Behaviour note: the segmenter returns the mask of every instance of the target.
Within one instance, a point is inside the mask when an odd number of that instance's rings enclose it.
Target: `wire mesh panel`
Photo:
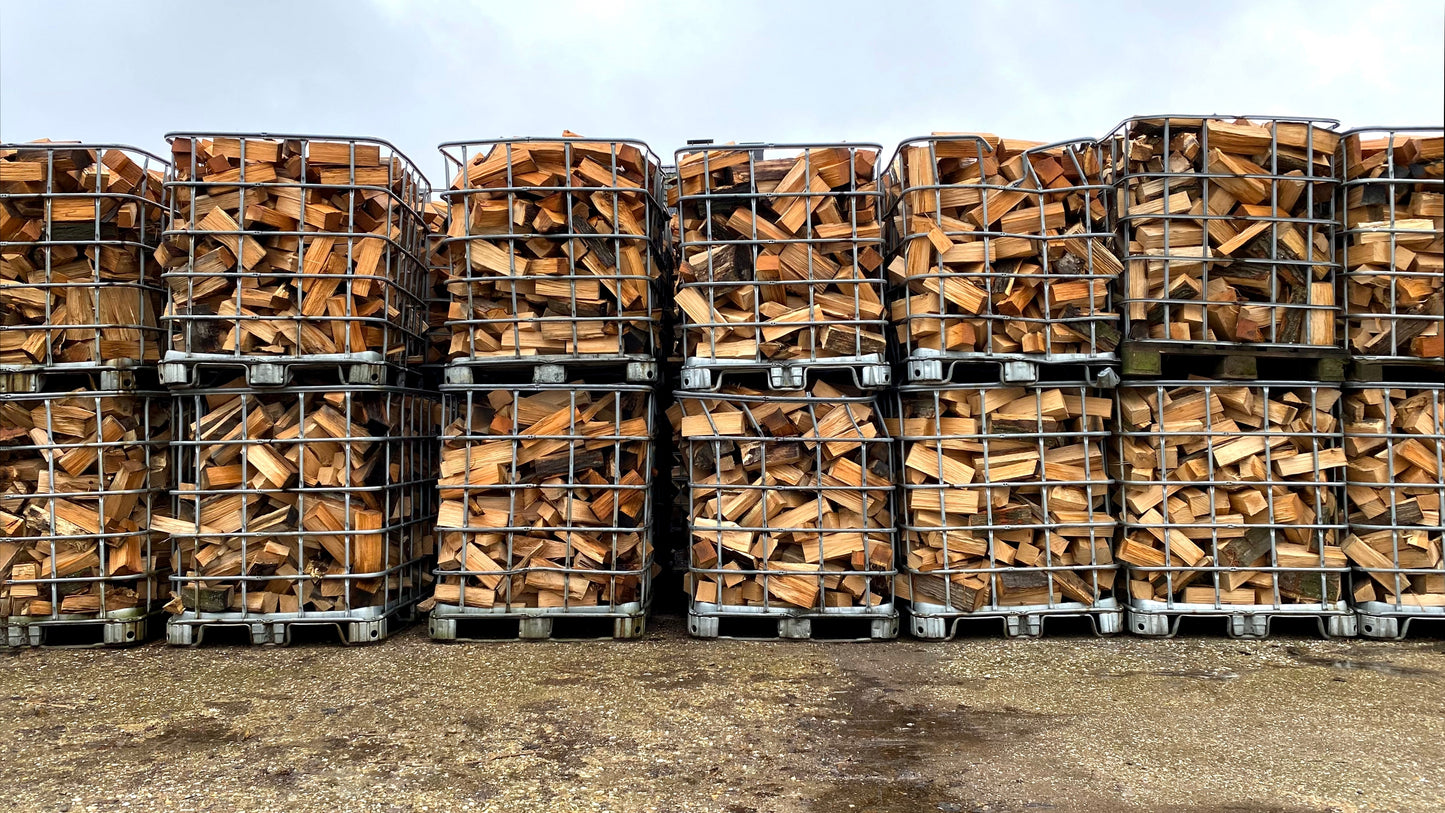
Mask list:
[[[1344,404],[1349,535],[1342,547],[1345,554],[1365,575],[1355,580],[1354,598],[1361,611],[1374,615],[1445,615],[1445,560],[1441,560],[1445,525],[1441,512],[1445,505],[1445,383],[1349,386]]]
[[[233,360],[260,358],[268,361],[349,358],[403,365],[421,363],[427,311],[426,231],[421,213],[430,193],[425,178],[406,158],[385,142],[363,138],[170,134],[175,169],[165,185],[172,219],[158,254],[171,299],[164,321],[169,327],[172,348],[167,360]]]
[[[1338,388],[1308,384],[1271,383],[1239,385],[1205,381],[1122,384],[1117,391],[1123,535],[1115,556],[1128,566],[1133,613],[1181,613],[1219,611],[1326,614],[1346,611],[1340,579],[1349,566],[1340,544],[1346,519],[1338,499],[1346,460],[1342,442]]]
[[[1319,119],[1152,117],[1127,120],[1108,141],[1110,152],[1105,177],[1116,186],[1117,219],[1126,264],[1121,289],[1126,338],[1185,346],[1278,348],[1343,346],[1335,328],[1340,309],[1336,297],[1335,196],[1338,180],[1335,123]]]
[[[1111,357],[1120,339],[1110,299],[1110,282],[1123,268],[1112,249],[1113,236],[1107,210],[1110,187],[1102,182],[1103,151],[1093,140],[1047,145],[976,134],[934,136],[907,141],[899,148],[886,176],[896,240],[889,270],[892,322],[904,357],[939,356],[1081,360]]]
[[[1345,272],[1346,318],[1348,347],[1357,358],[1388,360],[1445,359],[1445,135],[1438,129],[1355,130],[1344,135],[1342,153],[1344,166],[1341,259]]]
[[[450,262],[450,359],[477,363],[526,361],[652,359],[659,347],[661,253],[666,245],[660,162],[645,144],[637,141],[584,139],[570,135],[553,139],[518,139],[449,143],[441,146],[452,185],[443,195],[451,211],[445,247]]]
[[[440,535],[435,614],[644,616],[651,599],[654,394],[647,385],[505,385],[448,392],[442,441]]]
[[[176,573],[173,577],[172,625],[250,620],[283,621],[382,617],[410,608],[422,596],[422,560],[429,552],[435,509],[435,399],[418,390],[379,386],[341,389],[299,385],[283,391],[249,389],[239,380],[217,388],[175,393],[174,416],[178,437],[173,444],[178,483],[174,496],[174,518],[165,522],[172,535]]]
[[[159,242],[163,219],[162,184],[167,164],[150,153],[119,145],[40,142],[24,144],[0,144],[0,331],[0,365],[24,368],[115,368],[159,361],[163,341],[157,319],[162,299],[158,266],[151,254]]]
[[[138,618],[159,610],[171,553],[153,519],[168,507],[164,505],[169,473],[166,449],[170,434],[168,401],[162,394],[80,391],[0,396],[0,619],[11,626],[36,622],[90,621],[108,618]]]
[[[1076,614],[1093,610],[1117,610],[1112,595],[1117,568],[1111,551],[1116,523],[1109,495],[1111,479],[1105,464],[1106,422],[1113,420],[1113,400],[1084,384],[1049,384],[1030,387],[959,385],[938,388],[902,387],[898,425],[895,432],[900,441],[904,502],[901,528],[905,554],[897,581],[897,595],[910,600],[910,613],[916,617]]]
[[[675,298],[680,314],[685,364],[702,366],[825,362],[830,359],[883,358],[885,321],[882,293],[883,238],[876,167],[881,147],[868,144],[708,146],[677,151],[677,202],[680,218],[681,261],[676,274]]]

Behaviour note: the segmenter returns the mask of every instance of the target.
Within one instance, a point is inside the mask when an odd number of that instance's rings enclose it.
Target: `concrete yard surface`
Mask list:
[[[638,642],[434,643],[419,625],[378,646],[352,648],[311,643],[282,649],[227,646],[174,650],[157,643],[130,650],[0,650],[0,808],[19,811],[499,811],[716,811],[720,813],[909,813],[932,811],[1175,811],[1179,813],[1445,810],[1445,645],[1428,639],[1391,643],[1290,638],[1256,642],[1200,637],[1169,640],[1066,638],[865,644],[691,640],[677,619],[664,617]]]

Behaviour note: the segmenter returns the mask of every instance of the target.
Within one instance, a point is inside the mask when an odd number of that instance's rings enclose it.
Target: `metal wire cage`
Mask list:
[[[1445,356],[1445,225],[1445,169],[1445,137],[1440,128],[1366,128],[1347,131],[1340,142],[1343,169],[1340,254],[1345,280],[1345,321],[1349,349],[1356,359],[1393,362],[1427,360],[1438,365]]]
[[[165,522],[172,535],[175,567],[171,625],[379,619],[408,612],[422,596],[425,557],[431,552],[436,504],[436,399],[424,391],[388,386],[327,387],[299,386],[284,390],[252,389],[235,382],[218,388],[175,393],[173,407],[178,436],[172,445],[178,484],[174,492],[174,518]]]
[[[1111,302],[1110,283],[1123,269],[1114,251],[1109,209],[1113,188],[1103,180],[1104,147],[1091,139],[1042,144],[1004,140],[980,133],[911,138],[900,145],[885,176],[891,224],[890,311],[902,359],[1023,359],[1071,362],[1112,359],[1120,338]]]
[[[876,398],[816,386],[809,392],[769,395],[734,388],[718,394],[675,393],[682,410],[680,433],[687,478],[689,531],[691,536],[688,583],[693,617],[737,616],[850,617],[895,617],[891,580],[895,574],[891,440],[880,416]]]
[[[1118,421],[1118,464],[1123,532],[1115,558],[1127,565],[1131,598],[1131,625],[1137,630],[1142,616],[1163,614],[1344,615],[1351,613],[1341,583],[1349,565],[1340,547],[1346,522],[1340,499],[1344,465],[1338,387],[1293,382],[1229,383],[1206,381],[1164,381],[1145,384],[1126,382],[1116,390]]]
[[[451,184],[442,195],[450,209],[450,225],[442,248],[452,269],[448,282],[451,303],[447,324],[453,333],[448,357],[455,362],[500,365],[571,361],[652,361],[660,349],[661,285],[667,234],[660,161],[642,141],[567,137],[449,142],[441,146]]]
[[[1118,632],[1120,619],[1112,593],[1118,568],[1111,552],[1118,520],[1110,496],[1112,481],[1105,459],[1114,400],[1084,383],[1050,383],[1027,387],[982,384],[900,388],[897,407],[898,467],[902,474],[903,510],[900,525],[904,548],[896,594],[908,599],[915,633],[928,638],[950,637],[955,631],[943,619],[967,615],[987,617],[1109,614],[1099,631]]]
[[[881,146],[874,144],[817,143],[696,146],[676,152],[680,251],[675,287],[685,366],[753,368],[777,364],[846,367],[858,362],[884,361],[886,328],[882,274],[884,243],[877,169]]]
[[[367,138],[295,135],[168,133],[175,165],[165,185],[171,220],[158,253],[171,299],[163,320],[172,340],[165,361],[233,363],[254,359],[270,362],[351,360],[404,366],[422,363],[427,316],[427,233],[422,213],[431,192],[422,173],[388,142]]]
[[[163,223],[162,181],[169,164],[155,155],[124,145],[85,143],[36,142],[0,144],[0,307],[0,366],[7,370],[124,368],[159,361],[163,341],[157,318],[163,296],[158,266],[151,254],[158,244]]]
[[[1335,201],[1340,174],[1336,155],[1338,122],[1318,118],[1170,116],[1128,118],[1106,140],[1109,150],[1104,178],[1115,185],[1116,217],[1125,266],[1119,288],[1126,340],[1151,340],[1173,348],[1224,348],[1245,345],[1255,349],[1343,348],[1343,340],[1336,330],[1338,317]]]
[[[166,450],[170,432],[167,398],[161,393],[76,390],[66,393],[0,395],[0,622],[11,628],[11,643],[40,643],[24,629],[34,626],[113,620],[140,620],[160,610],[170,551],[152,520],[163,511],[170,478]]]

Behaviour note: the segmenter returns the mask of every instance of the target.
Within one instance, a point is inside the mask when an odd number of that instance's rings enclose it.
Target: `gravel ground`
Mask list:
[[[283,649],[232,647],[0,651],[0,737],[9,753],[0,770],[0,809],[23,811],[622,811],[718,811],[722,813],[915,813],[919,811],[1272,811],[1445,810],[1445,647],[1438,641],[1387,643],[1301,639],[1242,642],[1220,638],[1009,641],[979,638],[932,645],[906,639],[887,644],[776,643],[690,640],[677,619],[663,617],[637,642],[439,644],[419,625],[376,647],[301,645]]]

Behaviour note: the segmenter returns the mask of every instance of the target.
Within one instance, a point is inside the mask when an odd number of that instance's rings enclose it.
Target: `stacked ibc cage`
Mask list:
[[[429,278],[424,208],[430,193],[426,178],[395,147],[375,139],[326,136],[183,133],[169,135],[174,167],[166,182],[169,223],[157,253],[169,298],[164,317],[170,343],[160,372],[172,395],[173,513],[164,523],[171,535],[174,565],[167,638],[171,644],[199,644],[209,629],[236,627],[253,643],[288,643],[301,626],[334,630],[346,644],[379,641],[414,617],[434,544],[436,399],[420,388],[417,370],[424,361]]]
[[[636,637],[642,635],[652,598],[655,405],[667,226],[660,162],[645,144],[628,140],[584,138],[569,133],[559,138],[522,138],[447,143],[440,148],[446,161],[448,228],[439,250],[447,264],[448,331],[440,478],[439,550],[429,630],[435,639]]]
[[[165,449],[170,430],[165,399],[157,383],[155,366],[160,356],[160,271],[151,255],[159,241],[163,218],[162,185],[167,163],[154,155],[123,145],[37,142],[0,145],[0,468],[0,641],[11,646],[136,644],[155,631],[165,600],[170,554],[159,522],[170,481]]]
[[[1442,558],[1445,500],[1445,306],[1445,137],[1439,128],[1360,129],[1343,135],[1340,152],[1343,169],[1339,250],[1345,277],[1345,336],[1354,359],[1344,394],[1344,437],[1348,534],[1341,548],[1355,568],[1353,591],[1361,635],[1378,638],[1404,637],[1415,620],[1445,621],[1445,562]]]
[[[864,144],[760,144],[717,146],[704,144],[676,153],[676,185],[680,254],[674,290],[681,341],[681,386],[670,411],[680,450],[688,539],[689,632],[700,637],[891,639],[898,634],[892,587],[895,564],[891,443],[877,394],[891,383],[891,371],[885,351],[882,197],[877,180],[879,146]]]
[[[1124,381],[1117,390],[1117,457],[1122,533],[1116,555],[1127,567],[1130,631],[1145,636],[1173,635],[1188,617],[1222,617],[1234,637],[1264,637],[1277,617],[1307,617],[1326,635],[1353,635],[1356,621],[1347,594],[1349,563],[1341,549],[1347,520],[1342,487],[1346,468],[1340,386],[1344,356],[1335,209],[1341,174],[1334,123],[1322,120],[1163,116],[1130,119],[1109,136],[1106,179],[1113,184],[1119,244],[1125,263],[1118,289],[1125,333],[1121,343]]]
[[[1119,632],[1121,620],[1111,545],[1115,530],[1106,447],[1119,337],[1109,287],[1122,268],[1112,244],[1102,148],[1092,140],[1047,144],[998,138],[989,134],[940,134],[901,143],[886,175],[892,235],[888,271],[893,344],[908,380],[899,386],[890,427],[896,438],[902,497],[899,525],[903,543],[896,592],[906,602],[913,636],[943,641],[974,621],[1000,625],[1008,636],[1039,636],[1049,618],[1084,617],[1099,635]]]

